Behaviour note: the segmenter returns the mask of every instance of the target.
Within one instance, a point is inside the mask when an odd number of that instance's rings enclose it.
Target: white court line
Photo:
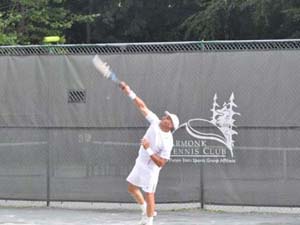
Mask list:
[[[47,142],[21,142],[17,143],[0,143],[0,146],[17,146],[32,145],[44,145],[49,143]]]
[[[210,158],[215,157],[221,157],[225,158],[227,156],[225,155],[170,155],[173,157],[186,157],[199,158],[197,157],[201,158],[202,157],[208,158],[212,157]]]
[[[300,151],[300,147],[289,147],[291,148],[285,147],[261,147],[243,146],[237,146],[233,148],[237,150],[272,150],[291,151]],[[94,141],[91,143],[95,144],[106,145],[119,146],[117,145],[124,146],[140,146],[140,144],[138,143],[120,142],[102,141]],[[15,146],[34,145],[44,145],[49,143],[45,141],[41,141],[43,142],[28,142],[10,143],[0,143],[0,146]]]
[[[300,148],[298,147],[289,147],[291,148],[285,147],[259,147],[243,146],[237,146],[232,148],[235,150],[270,150],[287,151],[300,151]]]
[[[271,150],[288,151],[300,151],[300,147],[265,147],[247,146],[236,146],[232,148],[235,150]],[[140,144],[138,143],[121,142],[103,141],[94,141],[92,142],[93,144],[108,145],[117,146],[121,145],[126,146],[140,146]],[[213,147],[223,147],[221,146],[210,146]],[[179,146],[175,146],[173,147],[177,147]],[[188,148],[190,147],[186,147],[184,148]],[[190,148],[194,148],[196,147],[192,147]],[[173,156],[175,156],[174,154]]]
[[[121,142],[115,142],[103,141],[105,142],[101,141],[94,141],[91,143],[96,144],[105,145],[120,146],[118,145],[123,146],[140,146],[140,144],[139,143],[135,143]]]

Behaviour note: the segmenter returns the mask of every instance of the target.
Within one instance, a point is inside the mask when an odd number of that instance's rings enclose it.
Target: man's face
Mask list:
[[[162,117],[161,120],[161,124],[165,127],[171,129],[169,130],[173,129],[173,124],[171,119],[170,116],[166,115]]]

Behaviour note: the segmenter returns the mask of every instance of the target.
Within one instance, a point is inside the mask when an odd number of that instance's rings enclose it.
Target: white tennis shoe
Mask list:
[[[147,223],[147,216],[146,215],[142,215],[142,217],[138,224],[139,225],[146,225]]]
[[[148,218],[147,215],[147,206],[144,202],[144,204],[140,206],[140,207],[142,211],[141,215],[141,219],[138,224],[139,225],[153,225],[153,217],[156,217],[157,215],[157,211],[154,211],[154,214],[152,218]]]
[[[153,217],[143,217],[141,221],[140,221],[138,225],[153,225]]]
[[[146,214],[142,214],[141,220],[139,221],[138,225],[153,225],[153,217],[149,218],[149,216],[148,218]],[[154,215],[154,217],[157,216],[157,212],[155,210]]]
[[[153,217],[147,217],[147,223],[144,225],[153,225]]]

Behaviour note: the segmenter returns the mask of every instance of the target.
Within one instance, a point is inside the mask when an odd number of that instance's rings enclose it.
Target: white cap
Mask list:
[[[170,116],[170,117],[172,121],[174,130],[176,130],[179,126],[179,117],[178,119],[177,115],[169,113],[168,111],[165,111],[165,115]]]

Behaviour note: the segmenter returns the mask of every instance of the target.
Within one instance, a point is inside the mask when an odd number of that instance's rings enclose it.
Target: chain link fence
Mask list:
[[[152,43],[125,43],[105,44],[61,45],[39,45],[17,46],[2,46],[0,49],[0,56],[18,56],[41,55],[79,55],[102,54],[122,54],[153,53],[165,53],[188,52],[206,52],[239,51],[246,51],[287,50],[296,50],[300,48],[300,43],[299,39],[288,39],[284,40],[262,40],[228,41],[205,41],[183,42],[174,42]]]

